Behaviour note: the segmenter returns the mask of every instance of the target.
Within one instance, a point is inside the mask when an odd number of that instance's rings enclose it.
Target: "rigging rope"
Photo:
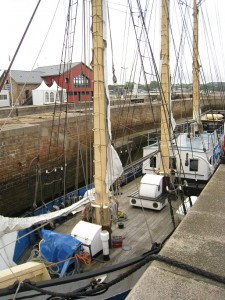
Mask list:
[[[20,48],[25,37],[28,30],[35,15],[39,5],[40,5],[41,1],[42,0],[39,0],[34,10],[32,15],[24,32],[22,37],[16,50],[13,57],[7,70],[4,74],[4,76],[0,84],[0,91],[1,91],[8,75],[14,61]]]
[[[108,3],[107,1],[107,5],[108,19],[109,24],[110,40],[111,47],[112,59],[112,71],[113,75],[112,80],[113,78],[113,83],[115,84],[117,83],[117,79],[115,74],[114,59],[113,50],[112,37],[111,28],[110,21],[109,8]]]

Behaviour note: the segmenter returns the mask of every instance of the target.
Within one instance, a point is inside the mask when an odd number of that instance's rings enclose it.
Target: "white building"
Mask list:
[[[49,87],[46,85],[44,81],[42,81],[41,85],[37,88],[33,90],[32,91],[33,105],[54,104],[52,103],[59,102],[66,102],[66,90],[60,87],[54,82],[51,87]]]
[[[2,90],[0,93],[0,107],[9,107],[10,105],[10,98],[9,91],[7,90]]]

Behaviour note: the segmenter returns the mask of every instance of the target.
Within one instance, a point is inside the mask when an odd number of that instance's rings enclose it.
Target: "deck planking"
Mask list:
[[[118,226],[118,222],[112,223],[112,236],[123,236],[123,246],[129,246],[129,250],[125,250],[123,247],[110,249],[110,261],[104,261],[102,253],[92,259],[91,263],[86,265],[82,264],[75,271],[74,275],[76,278],[73,283],[64,283],[57,286],[53,285],[48,286],[48,290],[53,292],[57,291],[66,293],[71,292],[78,288],[86,286],[96,278],[91,271],[96,271],[105,272],[104,267],[114,266],[122,262],[126,262],[130,259],[137,257],[150,250],[154,242],[160,243],[172,232],[173,228],[170,212],[169,205],[166,205],[161,211],[157,211],[130,206],[128,195],[135,191],[138,187],[141,178],[139,178],[122,187],[118,196],[119,210],[126,214],[127,218],[124,222],[124,228],[120,229]],[[130,273],[133,270],[131,266],[108,273],[101,276],[98,275],[97,278],[104,278],[104,283],[109,283],[116,279],[121,280],[108,289],[105,294],[90,297],[92,299],[101,300],[108,298],[111,294],[119,294],[133,287],[147,269],[150,263],[148,263],[143,266],[127,277],[126,272]],[[70,234],[76,223],[81,220],[81,213],[77,213],[74,217],[69,219],[64,223],[56,227],[54,231],[66,234]],[[80,280],[80,273],[90,272],[91,272],[90,278]],[[173,201],[173,207],[174,213],[180,204],[178,201]],[[49,299],[42,295],[37,299]],[[176,224],[179,225],[178,217],[176,217]]]
[[[154,242],[160,243],[173,231],[173,225],[170,214],[169,206],[168,204],[160,211],[154,211],[154,210],[136,207],[132,207],[129,203],[128,195],[137,189],[140,179],[140,178],[129,183],[121,188],[119,197],[118,195],[119,210],[126,214],[127,218],[123,223],[125,228],[121,229],[118,226],[118,222],[112,224],[112,236],[123,236],[123,246],[129,246],[130,250],[124,250],[124,248],[110,248],[110,261],[105,262],[101,254],[96,258],[94,258],[90,266],[86,267],[87,270],[103,267],[126,261],[127,260],[140,255],[150,250]],[[75,217],[56,228],[56,231],[60,233],[70,234],[73,228],[81,219],[81,215],[79,212]],[[173,204],[174,215],[179,204],[176,200]],[[178,217],[175,216],[176,222],[177,226],[179,223]]]

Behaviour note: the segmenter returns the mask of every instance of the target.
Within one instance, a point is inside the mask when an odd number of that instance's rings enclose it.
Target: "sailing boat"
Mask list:
[[[107,298],[129,290],[143,271],[141,267],[137,273],[129,269],[125,274],[120,274],[120,269],[139,262],[144,259],[145,255],[131,260],[125,261],[119,265],[118,264],[113,268],[100,268],[96,266],[97,271],[88,273],[74,275],[73,273],[79,272],[79,268],[77,264],[77,259],[82,253],[84,248],[89,248],[90,257],[95,256],[96,252],[103,251],[103,263],[109,259],[108,240],[111,234],[111,217],[110,210],[116,210],[115,205],[111,205],[112,199],[109,189],[115,179],[121,175],[121,164],[115,151],[111,145],[109,117],[105,115],[109,112],[108,101],[105,95],[107,83],[105,79],[104,60],[104,34],[103,25],[105,16],[103,13],[103,1],[95,0],[92,2],[93,8],[93,45],[94,53],[93,58],[94,80],[94,132],[95,182],[94,201],[90,201],[90,197],[84,197],[79,204],[84,204],[87,200],[94,212],[94,224],[81,221],[74,227],[75,221],[73,221],[73,228],[70,232],[73,236],[80,237],[79,240],[71,236],[66,236],[66,240],[61,234],[58,238],[60,246],[60,250],[55,246],[52,250],[52,245],[58,245],[58,242],[51,240],[59,235],[48,231],[42,231],[42,246],[50,241],[50,245],[39,250],[47,257],[52,254],[67,252],[70,247],[70,260],[66,257],[59,256],[62,265],[59,276],[67,276],[64,278],[50,280],[48,273],[42,263],[33,262],[23,264],[3,270],[1,274],[1,287],[6,289],[1,291],[1,298],[8,294],[8,292],[23,297],[30,297],[40,299],[58,297],[75,297],[76,292],[87,296],[90,295],[96,299]],[[13,232],[3,236],[1,248],[8,250],[11,244],[16,238],[18,232],[14,231]],[[30,287],[23,282],[24,278],[33,280],[40,279],[46,281],[37,283],[36,287],[45,288],[44,294],[37,293]],[[14,224],[11,219],[2,218],[2,222],[8,221],[5,228],[5,232],[9,231],[10,224],[15,229],[17,229],[21,220],[16,219]],[[91,278],[114,271],[118,274],[110,278],[107,274],[107,279],[116,281],[106,285],[103,276],[94,280]],[[111,236],[113,244],[117,247],[122,245],[123,239],[120,235]],[[20,281],[17,291],[9,291],[7,287],[17,279]],[[38,218],[34,221],[32,216],[30,219],[24,219],[25,226],[30,227],[31,223],[36,224],[40,224]],[[14,253],[6,252],[1,257],[6,264],[14,261],[8,257]],[[51,218],[55,219],[57,216],[50,213],[42,216],[44,222],[48,222]],[[66,208],[60,212],[61,215],[72,211],[78,203],[72,208]],[[126,278],[129,273],[135,273],[125,284],[125,279],[120,283],[122,279]],[[77,289],[74,285],[74,281],[79,281],[90,277],[82,284],[78,282]],[[121,250],[118,248],[114,252],[119,258]],[[155,247],[149,254],[157,252],[159,248]],[[171,226],[164,236],[167,236],[171,231],[173,226]],[[150,250],[152,242],[150,242],[146,250]],[[113,167],[113,162],[116,163],[116,168]],[[107,157],[111,158],[107,164]],[[71,267],[73,276],[69,276],[71,273]],[[102,292],[105,292],[103,296],[100,296]],[[78,236],[80,231],[82,236]],[[113,288],[109,289],[112,284]],[[117,281],[118,285],[114,285]],[[86,290],[90,287],[90,291]],[[70,292],[70,296],[66,293]]]
[[[130,205],[137,206],[158,210],[162,210],[168,202],[168,190],[171,185],[171,168],[169,164],[169,159],[170,155],[168,146],[170,143],[172,133],[169,120],[171,120],[170,93],[170,79],[169,56],[169,25],[167,15],[168,17],[168,4],[166,1],[162,1],[162,13],[161,36],[162,43],[161,54],[161,89],[160,91],[162,99],[161,110],[161,133],[160,146],[149,152],[148,154],[160,155],[160,164],[158,174],[147,174],[142,178],[138,192],[136,191],[129,195],[130,199]],[[157,152],[158,148],[160,148],[159,154]],[[152,160],[151,156],[148,160]]]
[[[122,226],[113,230],[112,241],[116,247],[114,253],[110,253],[107,244],[111,234],[109,206],[112,212],[115,206],[110,203],[111,197],[109,186],[113,181],[112,177],[107,175],[107,156],[112,156],[118,159],[110,144],[110,133],[105,129],[111,125],[106,125],[105,113],[107,110],[106,99],[101,96],[105,94],[103,60],[104,54],[103,25],[99,20],[104,20],[102,13],[103,9],[103,2],[95,0],[93,4],[93,26],[94,40],[94,51],[98,51],[94,56],[93,66],[95,77],[95,110],[95,142],[95,182],[94,201],[90,201],[88,197],[82,200],[88,200],[94,213],[95,224],[79,221],[74,228],[75,221],[71,219],[73,235],[77,237],[81,231],[83,241],[77,243],[73,237],[59,235],[60,250],[64,250],[69,243],[74,253],[69,253],[69,260],[60,257],[60,263],[63,264],[60,275],[68,275],[64,278],[49,279],[49,275],[43,265],[38,263],[23,264],[3,271],[1,282],[5,284],[5,288],[0,291],[1,298],[10,295],[17,297],[38,299],[71,298],[89,296],[95,299],[106,299],[129,290],[142,274],[144,262],[150,255],[159,251],[161,245],[154,244],[154,241],[161,243],[173,229],[173,225],[168,221],[163,238],[159,232],[154,234],[154,239],[149,231],[143,232],[143,219],[130,208],[130,217],[129,228],[121,234]],[[169,58],[169,46],[168,33],[169,29],[168,6],[169,0],[162,0],[162,7],[163,16],[162,21],[162,36],[164,40],[162,50],[162,89],[163,98],[161,112],[161,130],[162,136],[160,149],[162,157],[160,167],[160,174],[153,177],[162,178],[163,183],[160,187],[167,196],[168,192],[164,190],[164,184],[169,187],[171,182],[169,159],[170,154],[168,145],[171,138],[171,132],[169,124],[170,78],[168,58]],[[78,260],[85,247],[90,249],[93,255],[100,250],[93,247],[100,244],[100,239],[102,243],[103,259],[100,263],[105,266],[108,259],[112,256],[119,257],[123,251],[126,259],[114,267],[99,267],[98,261],[93,259],[93,267],[98,271],[79,273]],[[159,223],[165,222],[168,210],[166,206],[158,215],[153,211],[145,211],[149,219],[153,219]],[[121,246],[124,238],[124,232],[131,234],[132,246],[126,245],[121,252]],[[48,238],[58,236],[50,232],[45,231],[40,246],[44,245]],[[50,243],[45,250],[45,255],[55,253],[52,248],[53,240],[49,239]],[[34,279],[41,276],[44,281],[35,283],[25,281],[24,279]],[[136,266],[121,274],[120,269],[136,263]],[[114,277],[107,276],[107,282],[104,282],[104,275],[116,270]],[[118,168],[113,171],[114,176],[117,172],[116,178],[120,173],[120,164],[118,160]],[[141,255],[132,259],[127,259],[130,255],[133,250],[133,254],[140,253]],[[16,279],[20,280],[13,287],[9,287]],[[108,163],[108,169],[112,169],[112,165]],[[89,234],[85,239],[84,232]],[[139,248],[134,245],[135,240]],[[84,279],[86,283],[79,283]],[[142,229],[138,233],[136,229]],[[87,239],[91,236],[91,242]],[[104,102],[99,102],[101,98]]]
[[[169,145],[168,152],[166,155],[170,162],[170,169],[172,168],[176,178],[184,183],[183,188],[186,195],[189,196],[193,195],[198,196],[202,189],[214,173],[220,162],[223,155],[223,150],[222,146],[224,142],[224,116],[216,111],[209,111],[200,116],[200,101],[199,78],[199,67],[198,32],[198,10],[197,1],[194,1],[193,10],[193,81],[193,119],[185,121],[185,124],[175,125],[173,120],[173,116],[167,116],[168,121],[170,117],[171,122],[174,126]],[[149,159],[143,163],[143,173],[150,174],[161,172],[161,167],[163,163],[163,159],[161,153],[155,154],[153,159]],[[144,157],[155,151],[159,147],[158,142],[148,146],[143,149],[143,155]],[[180,127],[183,126],[187,130],[180,134]],[[164,147],[164,142],[161,142],[161,148]],[[161,126],[161,131],[165,131],[164,127]]]

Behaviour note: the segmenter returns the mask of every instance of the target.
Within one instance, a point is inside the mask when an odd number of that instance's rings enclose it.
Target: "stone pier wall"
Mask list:
[[[64,190],[68,191],[76,187],[85,180],[83,173],[92,167],[93,157],[92,149],[93,139],[93,123],[92,119],[93,113],[92,108],[86,105],[79,110],[72,111],[72,107],[69,107],[67,115],[65,113],[65,106],[61,112],[58,106],[54,119],[49,107],[41,107],[18,108],[17,114],[14,113],[12,118],[4,118],[7,114],[6,109],[0,111],[0,117],[4,114],[0,120],[0,198],[0,214],[6,216],[13,216],[17,215],[31,207],[36,202],[40,203],[46,199],[50,199],[62,194]],[[118,106],[116,101],[111,108],[111,117],[113,141],[120,139],[125,136],[146,132],[151,129],[158,128],[160,123],[160,103],[155,101],[149,110],[149,105],[145,99],[145,102],[136,104],[128,104],[124,102]],[[186,101],[173,101],[173,110],[175,120],[184,119],[191,116],[192,112],[192,101],[187,99]],[[86,176],[86,178],[92,178],[93,168]],[[218,109],[221,109],[222,104],[218,102]],[[64,186],[64,175],[66,179]],[[44,108],[49,110],[43,111]],[[33,111],[29,113],[29,109]]]

